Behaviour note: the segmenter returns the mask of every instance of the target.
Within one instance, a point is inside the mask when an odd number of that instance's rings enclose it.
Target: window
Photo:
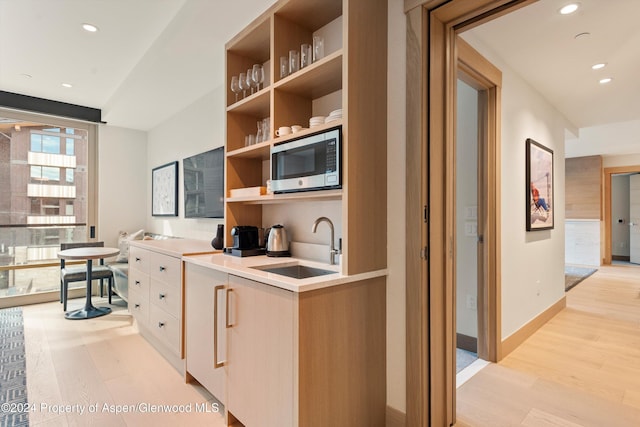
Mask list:
[[[60,182],[60,168],[56,167],[44,166],[31,166],[31,177],[33,181],[54,182]]]
[[[59,296],[59,262],[57,254],[61,242],[87,241],[89,226],[95,224],[96,181],[94,163],[97,159],[95,154],[97,126],[89,124],[19,112],[0,109],[0,122],[11,124],[0,135],[0,170],[10,171],[2,181],[2,186],[7,194],[0,201],[0,308],[15,304],[10,297],[20,295],[30,295],[36,292],[46,294],[45,298],[39,295],[38,300],[56,300]],[[20,304],[26,303],[22,298]]]

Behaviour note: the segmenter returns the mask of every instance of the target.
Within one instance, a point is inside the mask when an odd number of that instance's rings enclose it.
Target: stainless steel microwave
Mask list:
[[[274,193],[281,193],[342,188],[342,163],[341,159],[342,147],[341,126],[285,142],[271,147],[271,188]]]

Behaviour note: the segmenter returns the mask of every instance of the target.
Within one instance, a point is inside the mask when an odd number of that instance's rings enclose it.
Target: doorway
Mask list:
[[[407,426],[451,425],[455,423],[455,240],[455,148],[456,87],[458,72],[462,69],[485,89],[488,108],[483,122],[489,126],[480,133],[487,138],[480,165],[486,167],[483,202],[487,204],[488,217],[483,219],[483,272],[485,279],[484,293],[477,296],[487,318],[485,342],[478,342],[479,352],[484,344],[490,360],[501,360],[500,257],[500,152],[499,147],[501,74],[457,36],[463,31],[533,2],[529,0],[514,1],[482,0],[471,2],[460,0],[405,1],[408,12],[407,111],[415,114],[407,113],[407,225],[420,233],[419,238],[407,239],[407,253],[421,253],[421,261],[407,256]],[[414,212],[423,212],[420,225],[415,221]],[[464,54],[470,54],[477,62],[467,63]]]
[[[640,165],[604,168],[604,244],[604,253],[602,257],[602,264],[606,265],[621,262],[632,265],[634,259],[640,263],[640,204],[638,200],[640,196],[639,191],[636,187],[640,186]],[[636,182],[633,187],[637,190],[632,190],[632,181]]]
[[[496,362],[499,356],[500,334],[500,307],[499,303],[500,283],[498,271],[499,255],[499,190],[498,186],[499,144],[499,132],[501,72],[490,63],[461,38],[457,36],[457,80],[456,93],[455,174],[448,177],[455,187],[455,255],[453,259],[454,268],[455,298],[456,387],[461,385],[490,361]],[[464,360],[471,362],[467,369],[461,369]]]
[[[459,75],[457,84],[456,153],[456,236],[455,247],[456,331],[456,385],[460,386],[470,367],[478,358],[478,341],[480,337],[478,317],[482,315],[481,310],[477,303],[478,292],[483,286],[481,267],[478,262],[481,251],[482,221],[478,221],[478,203],[482,198],[482,187],[477,184],[482,181],[478,174],[479,151],[480,145],[478,140],[479,130],[479,117],[486,106],[479,104],[479,91],[468,84]]]

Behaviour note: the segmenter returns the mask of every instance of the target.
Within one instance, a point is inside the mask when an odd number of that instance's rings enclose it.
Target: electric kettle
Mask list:
[[[289,244],[286,231],[284,227],[280,224],[272,226],[268,234],[266,250],[266,255],[273,257],[281,257],[290,256],[289,248]]]

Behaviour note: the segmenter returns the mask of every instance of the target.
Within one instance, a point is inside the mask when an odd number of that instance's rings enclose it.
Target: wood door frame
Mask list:
[[[500,207],[500,141],[502,72],[493,65],[461,38],[457,37],[456,44],[458,61],[457,68],[459,78],[478,91],[478,124],[478,194],[482,196],[478,203],[478,226],[479,234],[478,267],[479,272],[477,300],[478,312],[478,346],[477,353],[480,358],[487,361],[496,362],[501,359],[501,291],[500,260],[501,256]],[[455,172],[452,178],[456,179]]]
[[[610,265],[612,262],[612,229],[613,225],[612,218],[612,176],[616,174],[633,173],[640,173],[640,165],[633,165],[631,166],[626,166],[603,168],[603,199],[604,203],[603,216],[603,228],[604,239],[602,259],[602,265]]]
[[[455,207],[454,174],[455,148],[455,104],[457,76],[457,34],[534,2],[536,0],[427,0],[404,0],[407,14],[407,268],[406,294],[407,298],[407,426],[447,426],[455,424],[455,366],[454,362],[455,306],[453,284],[455,215],[450,215]],[[499,156],[497,160],[495,189],[499,187]],[[500,358],[500,342],[496,343],[496,361]],[[499,205],[495,205],[496,220],[499,218]],[[495,262],[499,267],[499,250]],[[493,271],[499,278],[499,269]],[[499,298],[499,292],[492,297]]]

